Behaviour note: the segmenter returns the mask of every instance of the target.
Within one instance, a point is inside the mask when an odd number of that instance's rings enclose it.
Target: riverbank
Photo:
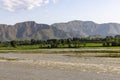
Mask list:
[[[75,80],[81,80],[79,79],[86,80],[119,80],[120,78],[120,58],[116,58],[94,57],[75,57],[65,56],[67,55],[66,53],[60,54],[44,54],[44,53],[39,54],[29,53],[31,54],[26,53],[22,54],[16,53],[1,53],[0,56],[2,58],[4,58],[4,60],[1,59],[0,62],[0,80],[37,80]],[[15,60],[16,58],[18,60]],[[14,60],[12,60],[13,58]]]

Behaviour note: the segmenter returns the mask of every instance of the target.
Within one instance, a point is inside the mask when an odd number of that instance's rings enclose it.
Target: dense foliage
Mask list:
[[[10,46],[14,47],[26,45],[39,45],[39,48],[77,48],[84,47],[88,47],[92,45],[96,46],[95,47],[99,46],[100,47],[104,46],[105,47],[116,46],[120,46],[120,35],[115,35],[117,36],[112,37],[114,36],[107,36],[104,38],[93,38],[89,37],[85,38],[75,38],[61,39],[56,39],[42,40],[37,40],[33,39],[29,40],[19,40],[21,41],[16,40],[3,42],[0,42],[0,46],[2,47],[6,47]]]

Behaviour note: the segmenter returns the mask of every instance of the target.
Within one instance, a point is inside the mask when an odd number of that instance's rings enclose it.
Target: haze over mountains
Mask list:
[[[0,24],[0,39],[1,41],[12,40],[20,40],[37,39],[45,39],[62,38],[67,38],[80,37],[78,38],[91,36],[102,37],[109,36],[120,35],[120,24],[116,23],[110,23],[98,24],[91,21],[82,21],[74,20],[76,21],[72,21],[65,23],[56,23],[51,25],[45,24],[40,24],[36,23],[33,21],[29,21],[18,23],[14,25]]]

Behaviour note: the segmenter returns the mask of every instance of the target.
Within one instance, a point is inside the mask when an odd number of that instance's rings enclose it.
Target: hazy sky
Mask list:
[[[35,21],[38,23],[43,23],[50,24],[58,22],[65,22],[73,20],[93,21],[100,23],[115,22],[120,23],[120,0],[0,0],[0,24],[4,23],[9,24],[13,24],[17,22],[30,21]]]

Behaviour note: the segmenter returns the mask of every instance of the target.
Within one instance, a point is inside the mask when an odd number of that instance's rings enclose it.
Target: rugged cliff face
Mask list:
[[[52,25],[42,24],[35,23],[34,21],[30,21],[14,24],[16,25],[12,25],[0,24],[0,39],[1,41],[12,40],[18,40],[35,39],[47,39],[60,38],[64,38],[83,37],[92,36],[96,37],[98,35],[99,37],[112,36],[116,35],[120,35],[120,24],[116,23],[112,23],[100,24],[95,23],[91,21],[79,21],[75,20],[77,21],[72,21],[65,23],[56,23]]]

